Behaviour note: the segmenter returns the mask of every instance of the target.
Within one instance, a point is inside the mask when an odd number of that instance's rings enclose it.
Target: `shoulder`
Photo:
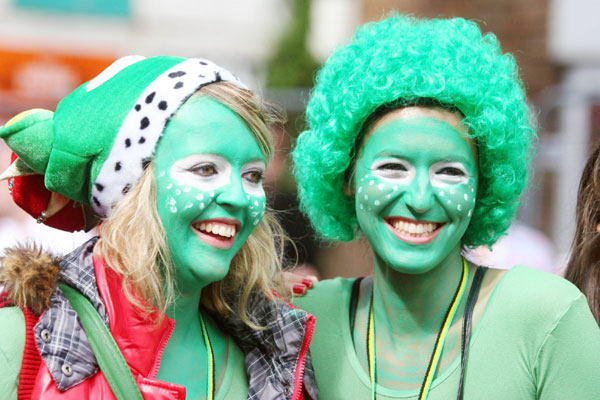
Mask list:
[[[17,307],[6,307],[0,309],[0,371],[3,371],[0,375],[0,390],[9,389],[15,385],[18,380],[18,376],[21,368],[21,364],[25,342],[25,321],[23,313],[21,309]]]
[[[572,283],[557,275],[524,266],[516,266],[504,274],[497,284],[492,295],[490,307],[494,308],[500,315],[498,316],[519,324],[513,327],[520,326],[527,330],[532,329],[549,331],[559,322],[562,317],[574,307],[579,307],[587,305],[584,295]]]
[[[294,305],[313,314],[318,314],[321,309],[333,309],[332,304],[343,304],[345,299],[349,297],[354,283],[355,279],[342,278],[338,277],[333,279],[324,280],[317,283],[301,297],[297,297],[292,300]]]
[[[561,304],[570,304],[583,295],[579,289],[570,282],[560,276],[536,269],[521,265],[519,265],[506,272],[505,275],[498,285],[498,290],[502,289],[514,295],[519,299],[526,300],[537,305],[548,304],[552,307]]]
[[[0,308],[0,339],[0,357],[11,360],[15,358],[13,353],[20,353],[19,357],[22,353],[25,340],[25,322],[24,315],[21,309],[17,307],[6,307],[4,308]]]

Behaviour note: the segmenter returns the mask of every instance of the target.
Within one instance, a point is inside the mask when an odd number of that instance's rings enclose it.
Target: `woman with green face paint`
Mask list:
[[[99,235],[65,257],[52,256],[30,247],[8,249],[0,267],[0,362],[2,399],[73,399],[297,399],[318,397],[307,351],[314,327],[314,317],[273,298],[273,290],[282,293],[279,250],[283,247],[273,239],[284,237],[275,219],[267,213],[262,178],[273,151],[270,127],[279,117],[233,75],[208,60],[167,57],[144,58],[135,56],[122,58],[61,101],[55,113],[38,109],[20,114],[0,129],[0,135],[18,157],[5,176],[21,197],[27,189],[23,179],[32,174],[43,175],[43,185],[34,190],[52,193],[49,206],[37,219],[45,222],[74,201],[100,217]]]
[[[533,132],[525,97],[513,57],[502,53],[494,34],[483,35],[476,24],[462,19],[429,20],[393,15],[385,20],[360,27],[351,43],[336,50],[321,69],[307,108],[308,130],[300,135],[293,155],[302,208],[323,238],[348,241],[361,236],[370,242],[375,266],[373,276],[355,280],[337,278],[319,283],[295,303],[318,318],[311,351],[321,399],[359,398],[396,399],[580,399],[595,398],[600,391],[600,332],[580,291],[561,278],[522,266],[505,271],[482,268],[466,261],[461,253],[467,248],[482,245],[491,246],[507,229],[518,205],[518,198],[526,184]]]

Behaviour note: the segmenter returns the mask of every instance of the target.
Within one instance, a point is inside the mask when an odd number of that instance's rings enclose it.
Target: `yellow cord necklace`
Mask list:
[[[462,257],[463,265],[461,279],[453,299],[447,311],[442,325],[438,334],[419,395],[418,400],[426,400],[431,386],[449,328],[452,324],[453,319],[466,288],[468,280],[468,269],[466,260]],[[369,308],[369,315],[367,329],[367,352],[369,369],[369,373],[371,384],[371,399],[375,400],[376,396],[376,362],[375,339],[375,327],[373,317],[373,292],[372,290]]]
[[[207,356],[207,400],[214,400],[214,389],[215,383],[214,366],[215,368],[214,359],[214,355],[212,347],[206,327],[202,317],[200,314],[200,321],[206,348]]]

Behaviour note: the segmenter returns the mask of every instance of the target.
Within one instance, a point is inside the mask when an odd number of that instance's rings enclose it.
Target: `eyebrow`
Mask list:
[[[404,158],[407,156],[399,154],[390,152],[389,151],[385,151],[376,154],[376,157],[381,157],[400,158]]]
[[[447,158],[443,158],[434,162],[459,162],[465,165],[469,165],[469,160],[468,158],[461,155],[456,155],[454,159]],[[376,157],[384,157],[404,159],[410,159],[407,155],[403,155],[401,154],[388,151],[384,151],[379,153],[378,154],[377,152]]]

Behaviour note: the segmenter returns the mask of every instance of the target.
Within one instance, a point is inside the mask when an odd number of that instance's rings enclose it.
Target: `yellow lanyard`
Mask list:
[[[214,388],[215,384],[214,367],[214,355],[212,347],[207,330],[205,324],[201,315],[200,316],[201,326],[203,334],[206,347],[207,357],[207,400],[214,400]]]
[[[424,379],[419,395],[419,400],[426,400],[428,396],[429,391],[441,354],[448,331],[466,288],[468,280],[468,269],[466,261],[463,256],[463,268],[460,282],[453,299],[448,309],[443,323],[438,334],[430,361]],[[371,385],[371,399],[375,400],[376,386],[376,366],[375,343],[375,329],[373,317],[373,292],[372,290],[369,311],[369,316],[367,330],[367,351],[369,370]]]

